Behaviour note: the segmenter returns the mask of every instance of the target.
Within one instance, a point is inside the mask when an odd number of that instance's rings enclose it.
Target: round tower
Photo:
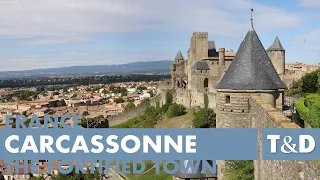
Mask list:
[[[279,75],[285,74],[285,51],[278,37],[279,36],[277,36],[274,41],[272,45],[267,49],[267,53],[272,62],[273,65]]]
[[[253,27],[252,18],[251,20],[251,27],[244,39],[241,43],[238,51],[228,69],[223,75],[216,87],[217,91],[217,95],[216,124],[217,128],[252,128],[249,101],[252,95],[259,95],[267,102],[273,106],[282,108],[282,99],[280,99],[286,87],[279,76],[272,64],[260,40]],[[225,161],[218,161],[218,179],[223,179],[225,165]]]

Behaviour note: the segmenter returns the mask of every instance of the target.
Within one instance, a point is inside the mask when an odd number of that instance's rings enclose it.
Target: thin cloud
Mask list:
[[[119,1],[107,0],[92,0],[88,1],[70,0],[66,1],[62,0],[22,0],[16,3],[4,3],[0,1],[0,36],[20,37],[49,36],[76,36],[100,33],[121,33],[136,32],[146,30],[172,30],[176,31],[186,29],[184,30],[195,31],[205,30],[217,35],[226,36],[232,36],[238,29],[246,27],[249,17],[247,13],[250,6],[249,2],[245,0],[241,0],[235,4],[232,0],[223,1],[224,6],[233,6],[226,11],[218,5],[223,3],[217,0],[190,1],[180,0],[171,1],[167,0],[162,1],[154,0],[138,0],[134,1],[128,0]],[[290,13],[280,9],[259,4],[253,4],[257,9],[257,21],[262,20],[261,29],[276,27],[281,28],[288,28],[300,25],[299,16],[294,13]],[[159,22],[157,23],[148,23],[150,22]]]
[[[318,0],[300,0],[299,5],[299,6],[310,7],[320,7],[320,1]]]
[[[103,64],[115,62],[122,62],[160,59],[172,59],[172,52],[149,52],[137,53],[134,48],[131,52],[125,51],[121,55],[107,51],[105,53],[87,52],[77,55],[58,53],[45,55],[43,51],[47,45],[59,44],[76,44],[82,42],[89,42],[94,43],[100,34],[116,34],[142,32],[146,31],[176,33],[191,33],[195,31],[203,31],[208,32],[210,36],[231,39],[239,42],[241,32],[249,29],[249,16],[251,4],[249,0],[204,0],[135,0],[124,0],[120,1],[110,0],[24,0],[15,1],[0,0],[0,38],[5,38],[4,42],[0,42],[0,46],[7,51],[15,51],[16,47],[38,46],[41,50],[41,56],[34,51],[35,56],[19,54],[1,57],[0,61],[10,62],[3,64],[0,70],[15,69],[23,69],[53,67],[64,65],[89,64]],[[254,16],[255,27],[260,34],[283,29],[288,29],[302,26],[304,16],[295,12],[291,12],[277,7],[269,6],[259,3],[252,3],[252,7],[255,9]]]

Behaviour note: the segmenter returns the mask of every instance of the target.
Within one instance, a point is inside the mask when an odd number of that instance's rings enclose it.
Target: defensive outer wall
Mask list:
[[[258,128],[258,160],[254,161],[255,175],[255,180],[320,180],[320,161],[294,161],[292,160],[288,161],[262,160],[262,128],[301,128],[296,124],[291,122],[291,120],[289,119],[275,108],[261,99],[263,98],[259,96],[252,96],[249,100],[250,114],[252,122],[252,128]]]

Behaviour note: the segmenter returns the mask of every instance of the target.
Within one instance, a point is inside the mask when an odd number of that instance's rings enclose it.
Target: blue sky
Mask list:
[[[242,38],[247,32],[249,28],[250,8],[254,8],[254,26],[265,48],[271,45],[275,37],[279,37],[286,51],[286,62],[303,62],[309,64],[320,64],[320,0],[186,0],[0,0],[0,71],[20,70],[81,65],[118,64],[139,61],[170,60],[174,58],[179,49],[185,55],[189,47],[192,32],[200,31],[209,33],[209,39],[215,41],[217,48],[223,47],[236,50]]]

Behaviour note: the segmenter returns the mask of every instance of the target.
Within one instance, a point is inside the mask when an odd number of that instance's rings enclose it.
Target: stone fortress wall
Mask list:
[[[296,124],[294,123],[270,104],[265,102],[260,96],[253,96],[249,99],[251,122],[252,120],[252,128],[258,128],[258,160],[254,162],[255,174],[255,179],[258,180],[320,180],[320,162],[314,161],[296,161],[292,160],[288,161],[262,160],[262,128],[301,128]]]

